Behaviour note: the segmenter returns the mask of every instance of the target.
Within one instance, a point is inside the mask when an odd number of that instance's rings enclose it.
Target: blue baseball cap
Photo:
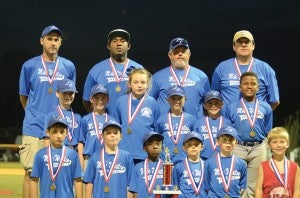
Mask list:
[[[211,90],[207,92],[204,97],[204,103],[205,103],[210,100],[213,99],[218,99],[222,101],[223,101],[222,98],[222,97],[219,91],[213,90]]]
[[[217,134],[217,138],[223,135],[230,135],[234,137],[235,139],[239,139],[237,137],[237,130],[231,126],[228,125],[228,126],[221,127],[219,130]]]
[[[103,93],[109,95],[108,91],[104,86],[100,84],[97,84],[92,87],[90,97],[92,97],[97,94],[99,93]]]
[[[46,27],[45,27],[43,31],[42,32],[41,37],[43,37],[47,35],[51,32],[55,32],[59,33],[62,38],[63,34],[61,30],[57,27],[53,25],[51,25]]]
[[[74,81],[73,81],[69,79],[65,79],[61,81],[60,81],[57,86],[57,91],[64,92],[73,92],[78,93],[78,91],[76,89]]]
[[[120,37],[124,39],[128,42],[130,42],[130,35],[126,30],[120,29],[115,29],[110,32],[109,33],[107,39],[108,39],[108,43],[110,43],[111,40],[116,37]]]
[[[58,124],[58,123],[64,125],[67,129],[68,127],[68,125],[65,119],[59,116],[54,116],[56,117],[51,117],[48,123],[48,128],[52,127],[53,125]]]
[[[111,119],[109,120],[103,124],[103,128],[102,131],[104,132],[107,127],[112,126],[117,126],[120,130],[120,132],[122,132],[120,123],[114,120]]]
[[[183,141],[183,146],[184,144],[184,143],[190,139],[194,138],[200,140],[203,144],[203,138],[201,134],[197,132],[193,131],[192,131],[189,133],[185,134]]]
[[[144,146],[147,141],[151,138],[153,137],[157,137],[161,140],[165,139],[164,138],[161,134],[157,132],[152,131],[148,133],[144,136],[142,141],[143,145]]]
[[[173,38],[175,39],[171,40],[169,48],[169,51],[176,49],[178,46],[186,46],[184,47],[189,48],[189,45],[187,40],[183,38]]]
[[[185,92],[182,86],[176,85],[174,85],[172,86],[167,89],[167,96],[168,98],[172,96],[176,95],[184,97],[186,96]]]

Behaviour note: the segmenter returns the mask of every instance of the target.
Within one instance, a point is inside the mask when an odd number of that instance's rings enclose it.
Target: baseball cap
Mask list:
[[[194,138],[200,140],[203,144],[203,138],[201,134],[197,132],[193,131],[192,131],[189,133],[185,134],[183,141],[183,144],[190,139]]]
[[[65,79],[61,81],[60,81],[57,86],[57,91],[64,92],[73,92],[78,93],[78,91],[76,89],[74,81],[73,81],[69,79]]]
[[[45,27],[43,31],[42,32],[41,37],[43,37],[49,34],[49,33],[55,31],[53,32],[58,32],[60,34],[61,38],[63,34],[61,30],[57,27],[53,25],[51,25],[46,27]]]
[[[161,134],[157,132],[152,131],[148,133],[144,136],[142,141],[143,145],[144,146],[147,141],[151,138],[153,137],[157,137],[161,140],[165,139],[164,138]]]
[[[67,129],[68,125],[65,119],[59,116],[54,116],[52,117],[51,117],[48,123],[48,128],[49,128],[58,123],[64,125]]]
[[[124,38],[127,42],[130,42],[130,35],[126,30],[120,29],[115,29],[111,31],[108,35],[107,40],[108,38],[108,42],[109,44],[111,40],[116,37],[120,37]]]
[[[241,30],[237,32],[236,32],[233,39],[233,42],[235,42],[239,39],[243,37],[249,39],[250,41],[254,41],[254,39],[252,35],[249,31],[245,30]]]
[[[222,101],[222,97],[220,93],[221,92],[219,92],[215,90],[211,90],[207,92],[204,97],[204,103],[205,103],[212,99],[218,99]]]
[[[221,136],[222,135],[227,135],[225,134],[233,136],[236,140],[237,138],[237,130],[231,126],[228,125],[228,126],[221,127],[219,130],[217,134],[217,138]]]
[[[167,96],[168,98],[172,96],[176,95],[184,97],[186,96],[185,92],[182,86],[176,85],[174,85],[172,86],[167,89]]]
[[[103,124],[103,128],[102,131],[105,131],[106,128],[110,126],[116,126],[120,129],[120,133],[122,131],[121,128],[121,127],[120,123],[114,120],[111,119],[109,120]]]
[[[173,38],[175,39],[171,40],[169,48],[169,51],[176,49],[178,46],[184,46],[188,48],[189,48],[188,41],[186,39],[182,38],[178,38],[180,37],[176,38]]]
[[[103,93],[109,95],[108,91],[105,87],[100,84],[97,84],[92,87],[90,97],[92,97],[97,94],[99,93]]]

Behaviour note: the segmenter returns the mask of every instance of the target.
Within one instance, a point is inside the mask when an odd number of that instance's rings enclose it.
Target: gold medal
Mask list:
[[[176,191],[178,191],[178,186],[176,184],[174,187],[175,192]]]
[[[132,131],[129,127],[127,130],[127,134],[129,135],[133,132]]]
[[[120,92],[121,90],[121,88],[118,84],[115,89],[116,92]]]
[[[48,93],[51,94],[53,93],[53,91],[51,87],[48,88]]]
[[[173,149],[173,153],[176,154],[180,153],[179,152],[179,151],[178,147],[174,147]]]
[[[161,190],[160,186],[158,184],[156,187],[156,190]]]
[[[56,189],[56,186],[53,182],[50,186],[50,190],[53,191],[57,190]]]
[[[110,188],[107,186],[104,187],[104,192],[107,193],[110,191]]]
[[[250,131],[249,133],[250,137],[253,137],[251,138],[255,137],[256,133],[255,131]]]
[[[223,197],[225,198],[229,198],[231,197],[227,194]]]

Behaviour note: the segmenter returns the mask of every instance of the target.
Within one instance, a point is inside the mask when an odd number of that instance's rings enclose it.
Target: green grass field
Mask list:
[[[14,198],[18,198],[22,197],[22,193],[23,183],[24,174],[22,174],[22,167],[20,163],[18,162],[0,162],[0,198],[7,198],[5,197]]]

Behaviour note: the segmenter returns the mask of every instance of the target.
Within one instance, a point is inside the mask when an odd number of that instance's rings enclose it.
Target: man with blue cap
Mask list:
[[[170,43],[169,48],[168,56],[170,60],[170,66],[164,68],[158,71],[153,75],[152,82],[152,88],[149,94],[158,101],[160,112],[161,115],[167,113],[169,109],[167,103],[167,89],[174,85],[182,86],[184,89],[186,94],[187,100],[184,106],[184,111],[193,115],[194,117],[199,118],[203,116],[203,111],[202,106],[204,95],[210,89],[210,85],[208,77],[203,71],[193,66],[190,66],[189,61],[191,54],[190,46],[187,40],[183,38],[173,38]]]
[[[51,111],[55,111],[58,104],[58,101],[56,96],[57,84],[64,79],[72,79],[76,84],[76,69],[74,64],[69,60],[59,56],[58,52],[62,44],[62,38],[63,34],[61,30],[53,24],[44,28],[41,34],[40,43],[42,46],[42,54],[27,60],[22,67],[19,80],[19,92],[21,104],[25,111],[25,116],[23,122],[22,135],[23,133],[22,144],[20,147],[20,160],[25,170],[25,175],[23,189],[24,198],[29,197],[29,176],[32,168],[33,158],[35,154],[42,145],[43,141],[38,141],[43,138],[44,132],[44,124],[45,116]]]

